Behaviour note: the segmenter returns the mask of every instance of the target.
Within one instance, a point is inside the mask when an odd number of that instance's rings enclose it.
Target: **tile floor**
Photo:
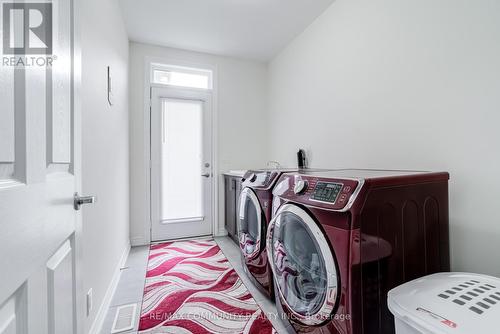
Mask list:
[[[234,241],[227,237],[214,238],[221,249],[230,262],[233,267],[240,277],[247,288],[263,311],[267,314],[275,329],[280,333],[287,333],[285,327],[277,315],[277,311],[274,302],[272,302],[254,286],[244,271],[240,256],[240,249],[234,242]]]
[[[101,334],[110,334],[114,319],[117,307],[126,304],[137,303],[137,309],[135,329],[133,331],[121,332],[129,334],[132,333],[137,333],[139,322],[139,317],[143,294],[149,250],[149,246],[142,246],[140,247],[132,247],[125,265],[122,269],[121,276],[110,306],[101,330]]]
[[[121,276],[100,334],[110,334],[110,333],[117,307],[126,304],[137,303],[136,326],[134,330],[121,333],[132,334],[137,333],[139,322],[139,315],[141,306],[145,277],[149,248],[146,246],[132,248],[124,268],[122,270]],[[238,246],[232,240],[227,237],[217,237],[215,240],[256,301],[265,313],[270,315],[269,318],[278,333],[287,333],[283,324],[276,315],[277,311],[275,305],[253,285],[243,270]]]

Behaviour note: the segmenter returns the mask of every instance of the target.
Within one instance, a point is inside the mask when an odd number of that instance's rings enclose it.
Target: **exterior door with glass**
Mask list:
[[[213,213],[212,193],[213,181],[212,168],[212,97],[209,91],[167,87],[153,87],[151,91],[151,218],[151,237],[152,241],[176,239],[208,235],[212,234]]]

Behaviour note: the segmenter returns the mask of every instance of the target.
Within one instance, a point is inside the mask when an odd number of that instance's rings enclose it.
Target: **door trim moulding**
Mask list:
[[[151,230],[152,226],[151,211],[151,158],[150,154],[151,150],[151,91],[153,87],[166,87],[163,85],[156,85],[151,82],[151,66],[156,63],[203,69],[212,71],[212,87],[211,91],[212,99],[212,154],[211,158],[212,170],[212,236],[216,236],[220,235],[219,219],[219,186],[220,180],[218,142],[218,78],[217,65],[213,64],[203,64],[168,58],[146,56],[144,59],[144,93],[143,110],[144,114],[143,135],[144,148],[143,165],[143,170],[145,177],[145,183],[144,188],[146,192],[143,203],[144,213],[142,224],[143,237],[139,236],[131,236],[131,246],[148,245],[152,242]],[[199,89],[193,88],[187,88],[186,90],[199,91]],[[186,89],[179,87],[182,91]]]

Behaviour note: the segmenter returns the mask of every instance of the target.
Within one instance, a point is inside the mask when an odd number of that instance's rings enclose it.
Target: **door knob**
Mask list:
[[[96,202],[96,197],[94,196],[79,196],[78,192],[77,194],[76,192],[74,195],[74,209],[78,211],[79,210],[80,210],[81,205],[86,204],[92,204]]]
[[[204,173],[206,174],[204,174],[200,175],[207,178],[210,177],[210,173]]]

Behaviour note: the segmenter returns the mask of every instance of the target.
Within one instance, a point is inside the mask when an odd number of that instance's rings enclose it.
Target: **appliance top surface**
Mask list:
[[[273,195],[283,199],[307,205],[338,211],[348,211],[358,199],[358,195],[362,194],[359,203],[363,203],[365,199],[369,189],[394,187],[414,185],[422,183],[445,183],[449,178],[449,174],[445,172],[403,171],[399,170],[343,169],[338,170],[322,171],[303,171],[284,174],[274,188]]]
[[[359,169],[338,169],[340,170],[321,171],[307,170],[303,170],[299,171],[299,174],[308,175],[317,177],[328,178],[336,178],[343,179],[341,178],[363,179],[372,179],[394,177],[404,176],[419,175],[429,174],[433,172],[423,171],[393,170],[360,169]]]
[[[261,172],[277,172],[284,173],[293,172],[297,172],[301,170],[297,168],[279,167],[281,168],[266,168],[252,169],[248,171],[256,173]]]
[[[314,172],[330,171],[332,169],[316,168],[308,168],[288,167],[277,167],[279,168],[273,167],[275,168],[264,168],[254,169],[248,170],[248,171],[256,173],[261,172],[278,172],[282,173],[299,172],[301,173]]]

